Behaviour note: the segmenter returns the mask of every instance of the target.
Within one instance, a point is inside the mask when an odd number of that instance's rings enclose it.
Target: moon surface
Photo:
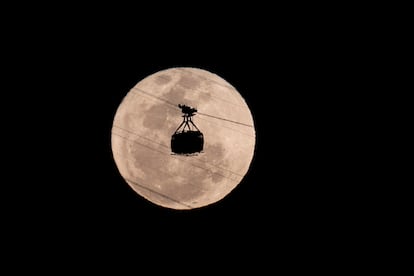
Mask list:
[[[129,186],[139,195],[153,203],[163,207],[174,209],[195,209],[212,204],[224,198],[241,182],[248,170],[253,158],[256,138],[254,124],[250,110],[242,96],[233,86],[217,75],[202,69],[186,67],[176,67],[156,72],[137,83],[126,95],[120,104],[115,115],[112,128],[111,143],[114,160],[121,175]],[[204,150],[196,155],[178,155],[171,151],[171,137],[183,120],[182,113],[177,104],[184,104],[198,109],[192,120],[204,136]]]

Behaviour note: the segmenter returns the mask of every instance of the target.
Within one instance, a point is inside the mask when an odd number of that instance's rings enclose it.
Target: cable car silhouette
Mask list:
[[[178,154],[190,154],[202,152],[204,143],[204,138],[202,133],[193,122],[192,118],[195,114],[193,113],[197,112],[197,109],[184,105],[179,104],[178,107],[181,108],[183,115],[183,120],[172,136],[171,141],[171,149],[173,153]]]

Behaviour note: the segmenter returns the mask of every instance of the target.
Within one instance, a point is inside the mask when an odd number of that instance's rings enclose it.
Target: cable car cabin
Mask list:
[[[203,135],[200,131],[185,131],[187,132],[175,133],[172,135],[171,144],[171,149],[174,153],[181,154],[189,154],[199,152],[201,152],[203,149],[204,140]]]
[[[183,121],[172,136],[171,141],[171,149],[173,153],[180,154],[189,154],[201,152],[203,149],[204,142],[204,138],[202,133],[192,121],[192,117],[197,110],[194,108],[179,104],[178,106],[182,109],[183,114]]]

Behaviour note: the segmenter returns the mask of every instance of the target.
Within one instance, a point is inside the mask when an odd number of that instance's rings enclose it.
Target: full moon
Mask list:
[[[217,202],[225,197],[241,182],[248,171],[253,158],[256,138],[254,124],[250,110],[240,93],[229,83],[217,75],[202,69],[186,67],[178,67],[159,71],[138,82],[126,95],[117,109],[112,126],[111,143],[114,160],[120,174],[128,185],[139,195],[151,202],[160,206],[173,209],[191,209],[203,207]],[[198,140],[202,145],[202,149],[197,152],[183,154],[172,151],[172,135],[184,127],[187,119],[187,129],[196,129],[202,138]],[[191,112],[182,108],[184,106],[193,108]],[[184,148],[189,140],[183,143]]]

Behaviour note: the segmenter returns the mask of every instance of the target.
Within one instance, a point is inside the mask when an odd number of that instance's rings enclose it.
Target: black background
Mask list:
[[[41,247],[48,257],[73,251],[82,261],[89,262],[91,257],[108,261],[125,252],[136,252],[132,256],[174,257],[175,252],[185,258],[208,252],[215,261],[222,262],[231,255],[243,260],[258,256],[267,257],[272,254],[293,263],[298,256],[309,256],[322,250],[321,258],[329,258],[329,252],[352,242],[355,218],[357,198],[348,196],[356,192],[348,173],[352,168],[345,156],[349,146],[343,140],[353,141],[347,134],[345,121],[340,112],[350,97],[347,80],[353,77],[347,68],[352,62],[354,46],[341,36],[334,36],[342,27],[328,28],[323,24],[309,25],[305,22],[284,18],[273,21],[265,16],[258,22],[225,19],[215,25],[199,24],[193,29],[188,18],[171,25],[166,22],[158,26],[146,20],[120,22],[102,15],[106,20],[90,20],[87,12],[76,26],[65,22],[54,27],[50,20],[35,25],[27,24],[17,34],[25,43],[9,44],[13,50],[10,71],[18,73],[16,79],[10,78],[16,91],[9,103],[22,111],[20,124],[12,124],[13,140],[19,144],[26,159],[13,154],[17,168],[7,186],[14,193],[5,193],[7,228],[16,242],[15,248],[22,248],[35,255]],[[138,196],[122,179],[112,157],[110,142],[112,121],[120,101],[136,83],[152,73],[175,66],[199,67],[217,74],[236,87],[245,99],[253,114],[257,137],[255,155],[249,171],[239,186],[220,202],[207,207],[189,211],[176,211],[157,206]],[[213,17],[203,23],[214,21]]]

